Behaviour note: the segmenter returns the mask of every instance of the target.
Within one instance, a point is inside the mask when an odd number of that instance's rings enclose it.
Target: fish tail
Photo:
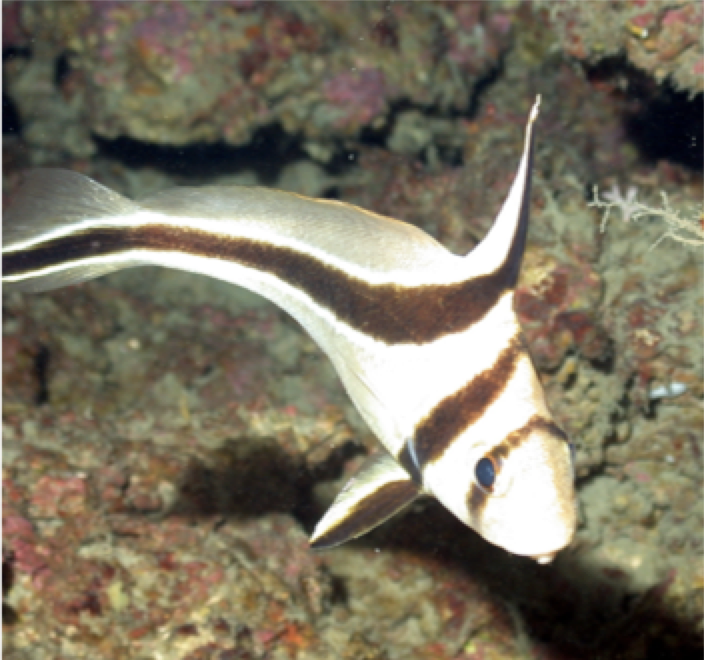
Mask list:
[[[78,173],[60,169],[37,169],[25,174],[18,190],[3,215],[3,284],[10,289],[24,291],[43,291],[81,282],[119,269],[140,264],[134,259],[121,261],[100,258],[99,239],[93,234],[89,243],[85,236],[86,232],[98,226],[119,227],[122,220],[140,211],[139,205]]]

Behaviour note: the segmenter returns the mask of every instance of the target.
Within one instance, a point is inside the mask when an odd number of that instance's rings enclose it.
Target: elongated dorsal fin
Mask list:
[[[530,113],[525,134],[524,149],[518,170],[508,196],[501,209],[494,224],[483,240],[466,257],[472,264],[472,274],[486,274],[495,273],[499,275],[504,286],[511,289],[515,287],[519,275],[526,237],[530,210],[531,177],[534,139],[533,134],[533,124],[537,117],[540,103],[540,96],[538,96]]]
[[[339,494],[331,507],[316,527],[311,539],[311,547],[318,549],[330,548],[362,535],[384,522],[413,501],[420,493],[420,487],[412,481],[407,472],[389,455],[384,453],[372,457],[348,483]]]

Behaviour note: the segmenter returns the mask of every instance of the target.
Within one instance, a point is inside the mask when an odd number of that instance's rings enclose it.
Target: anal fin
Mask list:
[[[312,549],[324,549],[333,547],[362,535],[384,522],[410,503],[421,494],[421,489],[401,466],[389,454],[380,454],[372,457],[348,483],[339,494],[331,507],[317,525],[310,542]]]

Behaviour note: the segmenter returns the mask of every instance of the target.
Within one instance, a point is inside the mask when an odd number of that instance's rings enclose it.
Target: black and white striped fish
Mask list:
[[[9,288],[24,291],[42,291],[80,282],[123,268],[153,264],[201,273],[237,284],[265,296],[298,319],[332,361],[349,395],[386,449],[348,483],[314,531],[312,546],[325,549],[367,532],[423,494],[430,494],[490,542],[545,563],[572,540],[577,520],[570,450],[566,434],[554,423],[512,307],[526,237],[536,102],[528,121],[524,149],[517,176],[497,220],[484,240],[466,257],[455,256],[418,228],[350,205],[266,189],[234,186],[172,189],[134,203],[79,174],[60,170],[30,171],[4,218],[3,281]]]

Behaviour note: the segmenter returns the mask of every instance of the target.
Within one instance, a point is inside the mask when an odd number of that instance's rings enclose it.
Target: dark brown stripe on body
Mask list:
[[[396,481],[385,484],[355,505],[344,518],[316,539],[310,546],[316,549],[321,549],[335,546],[365,533],[385,521],[416,498],[419,493],[418,486],[411,481]]]
[[[411,455],[408,441],[406,441],[397,457],[398,463],[404,468],[411,478],[416,484],[421,485],[423,480],[421,472],[413,459]]]
[[[514,337],[509,344],[499,355],[495,363],[489,368],[476,376],[460,390],[442,400],[416,427],[414,443],[415,454],[422,469],[427,463],[437,461],[460,434],[481,418],[502,393],[508,381],[514,373],[518,360],[524,349],[520,337]]]
[[[15,276],[86,258],[116,255],[130,249],[183,252],[191,255],[234,262],[271,274],[304,291],[318,304],[334,313],[339,320],[360,331],[388,344],[425,344],[449,334],[462,332],[482,319],[514,283],[522,252],[523,232],[511,251],[505,264],[495,272],[456,284],[409,287],[391,284],[374,285],[352,276],[313,257],[290,248],[274,246],[265,242],[242,238],[233,238],[197,230],[160,225],[153,225],[132,229],[96,229],[60,238],[22,251],[5,253],[3,260],[3,276]]]
[[[562,440],[569,444],[568,435],[552,420],[534,414],[524,426],[508,434],[504,440],[484,455],[493,459],[495,465],[499,465],[506,460],[512,451],[523,444],[532,432],[541,430]],[[471,520],[477,522],[487,503],[490,494],[476,483],[472,482],[468,496],[468,507]]]

